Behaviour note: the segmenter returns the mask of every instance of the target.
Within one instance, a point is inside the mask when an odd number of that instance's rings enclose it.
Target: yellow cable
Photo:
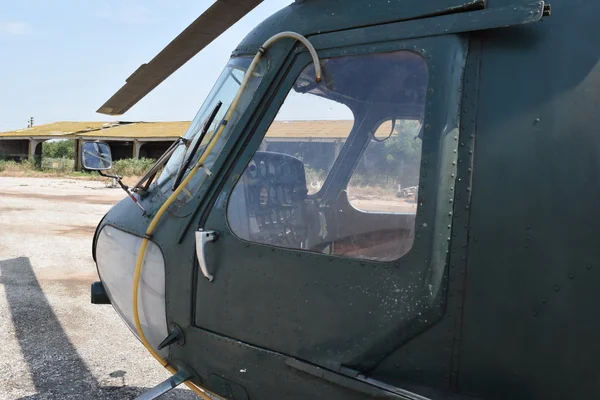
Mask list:
[[[132,303],[134,322],[140,340],[144,346],[157,361],[170,372],[174,374],[178,371],[174,368],[155,351],[148,341],[143,331],[139,317],[138,303],[139,283],[141,275],[143,263],[148,242],[148,237],[150,237],[166,211],[188,184],[202,166],[220,138],[225,128],[225,124],[221,124],[218,130],[209,141],[209,142],[201,157],[191,170],[187,176],[173,192],[160,208],[149,225],[146,231],[146,236],[142,241],[137,257],[135,270],[133,279],[132,298]],[[321,71],[316,52],[308,40],[298,34],[291,32],[282,32],[267,40],[253,59],[251,63],[224,119],[227,123],[237,106],[244,90],[263,54],[266,48],[276,41],[284,37],[293,38],[303,43],[308,48],[315,64],[316,79],[318,83],[321,79]],[[212,400],[208,393],[215,398],[222,399],[221,397],[214,394],[205,389],[199,387],[187,380],[185,384],[195,393],[205,400]]]
[[[132,304],[135,326],[142,344],[159,363],[173,374],[177,372],[173,367],[169,366],[167,362],[154,350],[147,340],[141,326],[139,315],[138,300],[139,284],[145,252],[147,247],[148,239],[144,238],[141,244],[136,263],[136,267],[133,280],[133,293]],[[217,132],[211,139],[202,156],[194,166],[188,175],[180,184],[160,208],[148,227],[146,232],[146,236],[150,236],[154,231],[160,220],[168,208],[187,185],[205,161],[223,132],[225,125],[222,124]],[[206,393],[207,391],[198,387],[188,380],[184,383],[195,393],[205,400],[212,400]],[[241,86],[224,120],[229,119],[239,100],[242,91],[245,87],[246,79]],[[260,59],[260,52],[255,58]],[[219,398],[219,397],[211,393],[212,396]],[[251,76],[247,72],[246,76]]]

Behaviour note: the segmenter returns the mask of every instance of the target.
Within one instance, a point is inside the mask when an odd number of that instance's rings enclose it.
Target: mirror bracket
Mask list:
[[[110,147],[106,143],[98,141],[89,141],[83,143],[81,147],[82,163],[84,168],[90,170],[94,170],[101,176],[114,179],[119,185],[142,211],[146,214],[146,211],[140,203],[130,188],[122,182],[122,177],[118,175],[113,175],[102,172],[111,168],[112,168],[112,158],[110,152]],[[100,164],[99,166],[87,164],[84,155],[88,155],[93,159],[100,160]],[[86,147],[91,147],[92,149],[86,151]]]

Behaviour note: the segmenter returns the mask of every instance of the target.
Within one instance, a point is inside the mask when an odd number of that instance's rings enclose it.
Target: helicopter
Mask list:
[[[600,267],[597,221],[600,217],[600,134],[599,2],[576,0],[431,0],[303,0],[278,11],[251,31],[232,53],[220,77],[185,133],[103,218],[94,234],[92,251],[100,280],[92,285],[92,303],[111,304],[144,346],[174,376],[139,397],[151,400],[183,382],[204,399],[563,399],[600,397],[600,376],[595,367],[600,359],[600,323],[595,319]],[[217,1],[152,60],[141,66],[97,112],[110,115],[122,115],[197,53],[262,1]],[[83,142],[84,167],[101,172],[110,166],[110,149],[105,143]],[[97,152],[104,162],[89,162]],[[412,189],[398,196],[398,188]]]

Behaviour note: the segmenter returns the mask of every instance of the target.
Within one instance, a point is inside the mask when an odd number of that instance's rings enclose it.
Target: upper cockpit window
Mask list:
[[[191,156],[191,150],[200,136],[203,126],[218,103],[222,103],[199,147],[190,161],[187,173],[197,161],[230,108],[253,57],[237,57],[230,59],[184,136],[187,143],[180,144],[171,157],[157,181],[158,186],[168,194],[172,183],[186,157]],[[252,75],[241,98],[227,124],[221,136],[204,163],[206,167],[210,169],[230,136],[240,117],[246,109],[264,75],[266,67],[266,58],[263,58]],[[206,173],[201,170],[191,180],[178,198],[175,204],[180,205],[186,204],[196,192],[206,177]]]
[[[233,233],[245,240],[277,246],[358,258],[388,261],[402,257],[412,246],[417,205],[416,200],[421,152],[420,126],[423,121],[428,80],[427,62],[418,54],[408,51],[322,59],[323,79],[319,84],[314,81],[314,68],[311,64],[303,70],[263,139],[261,146],[232,192],[228,207],[228,220]]]

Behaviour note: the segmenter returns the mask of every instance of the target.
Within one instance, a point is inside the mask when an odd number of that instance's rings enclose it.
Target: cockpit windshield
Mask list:
[[[230,59],[213,88],[184,135],[185,140],[180,143],[167,163],[157,181],[159,189],[166,193],[172,189],[173,183],[182,165],[187,165],[187,171],[183,171],[182,176],[185,176],[198,160],[225,117],[237,93],[246,72],[252,60],[252,57],[236,57]],[[210,169],[224,146],[237,122],[249,103],[264,74],[265,68],[265,61],[263,60],[254,71],[236,108],[229,119],[221,136],[204,163],[205,167]],[[199,187],[207,174],[201,169],[188,184],[177,201],[180,205],[187,202]],[[195,152],[192,151],[196,146],[206,123],[210,124],[202,138],[199,146]],[[209,119],[218,102],[222,103],[216,114]],[[191,160],[186,160],[191,156]]]

